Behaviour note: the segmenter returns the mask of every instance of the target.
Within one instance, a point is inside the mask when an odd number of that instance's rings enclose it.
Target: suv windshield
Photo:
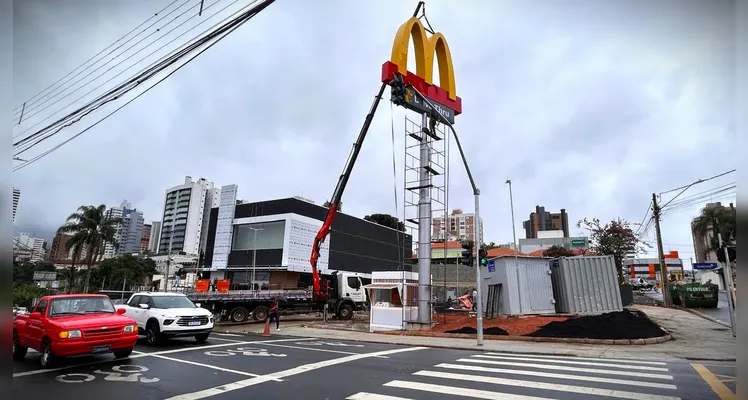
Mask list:
[[[151,296],[152,304],[152,308],[166,309],[173,308],[197,308],[187,297],[183,296]]]
[[[50,317],[70,315],[94,314],[99,313],[115,313],[114,307],[108,297],[100,296],[88,296],[86,297],[82,296],[80,297],[70,297],[55,299],[51,301],[49,312]]]

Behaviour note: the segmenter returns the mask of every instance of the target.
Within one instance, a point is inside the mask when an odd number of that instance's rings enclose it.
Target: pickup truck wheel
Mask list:
[[[155,345],[159,344],[162,340],[162,336],[158,324],[152,321],[147,324],[146,329],[146,340],[148,345]]]
[[[40,361],[43,368],[51,368],[55,364],[56,358],[52,351],[50,342],[47,338],[43,340]]]
[[[353,316],[353,308],[348,304],[344,304],[339,308],[338,313],[338,318],[342,320],[350,320]]]
[[[23,360],[28,351],[28,347],[22,346],[21,347],[17,332],[13,330],[13,359],[18,361]]]
[[[247,321],[248,316],[248,311],[246,308],[242,307],[235,307],[231,312],[231,320],[238,323]]]
[[[127,349],[129,350],[114,351],[113,354],[115,358],[119,359],[128,357],[132,354],[133,350],[134,349]]]
[[[269,311],[268,307],[263,306],[259,306],[254,309],[253,314],[253,318],[255,321],[264,322],[268,317]]]
[[[209,337],[209,334],[205,333],[207,334],[200,334],[195,336],[196,341],[200,344],[202,344],[206,342]]]

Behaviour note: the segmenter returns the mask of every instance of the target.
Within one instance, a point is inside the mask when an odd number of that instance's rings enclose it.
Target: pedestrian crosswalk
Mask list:
[[[376,392],[361,392],[348,396],[346,400],[412,400],[458,397],[480,399],[537,400],[563,398],[610,398],[640,400],[679,400],[674,378],[665,362],[596,358],[487,352],[458,359],[448,363],[437,364],[428,369],[418,371],[409,376],[387,382]]]

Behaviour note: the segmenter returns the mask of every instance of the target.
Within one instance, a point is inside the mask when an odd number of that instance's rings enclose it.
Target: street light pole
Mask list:
[[[517,279],[517,285],[518,295],[521,300],[521,290],[519,269],[518,256],[518,247],[516,235],[515,217],[514,214],[513,202],[512,181],[507,179],[505,183],[509,185],[510,203],[511,216],[513,237],[515,265],[515,271]]]

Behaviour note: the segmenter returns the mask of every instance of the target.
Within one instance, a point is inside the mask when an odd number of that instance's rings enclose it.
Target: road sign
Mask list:
[[[51,271],[53,272],[45,271],[35,271],[33,275],[33,280],[36,281],[53,281],[57,280],[57,272]]]
[[[488,267],[488,272],[494,272],[495,270],[495,262],[494,260],[493,260],[488,261],[487,269]]]
[[[571,242],[571,246],[574,247],[581,247],[585,246],[586,242],[586,240],[584,239],[573,239]]]
[[[693,269],[698,270],[710,270],[717,269],[718,267],[717,263],[707,262],[705,263],[693,263],[692,265]]]

